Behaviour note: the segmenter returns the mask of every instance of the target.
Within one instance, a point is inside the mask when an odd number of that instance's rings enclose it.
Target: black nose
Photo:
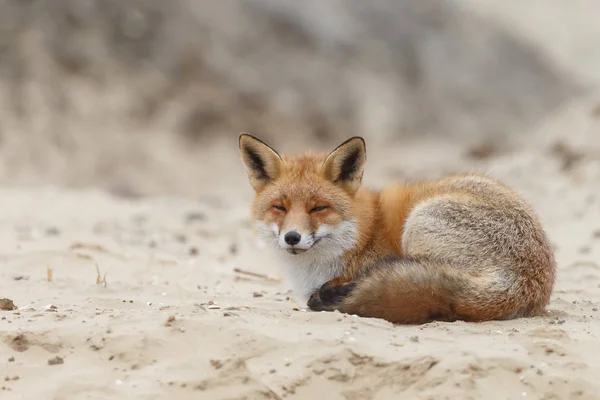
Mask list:
[[[290,231],[285,234],[284,239],[287,244],[291,246],[293,246],[299,243],[301,239],[301,235],[298,232],[294,231]]]

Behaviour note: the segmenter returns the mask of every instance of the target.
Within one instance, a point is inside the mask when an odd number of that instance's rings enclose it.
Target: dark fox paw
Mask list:
[[[338,309],[344,298],[348,296],[356,286],[356,282],[341,278],[336,278],[323,284],[321,288],[313,293],[307,303],[309,308],[314,311],[332,311]]]

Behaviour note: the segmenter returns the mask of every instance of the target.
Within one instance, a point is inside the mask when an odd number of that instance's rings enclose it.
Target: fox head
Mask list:
[[[269,239],[278,248],[296,257],[318,256],[337,257],[354,246],[357,240],[356,211],[354,205],[354,199],[361,186],[363,171],[366,160],[366,149],[364,140],[358,136],[348,139],[329,154],[306,153],[299,155],[281,155],[262,141],[251,135],[244,133],[239,138],[240,153],[251,184],[256,194],[253,206],[253,217],[257,221],[260,235],[265,239]]]

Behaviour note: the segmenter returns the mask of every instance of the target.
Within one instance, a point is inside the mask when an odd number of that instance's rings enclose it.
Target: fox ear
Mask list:
[[[356,192],[361,184],[366,158],[366,147],[364,139],[360,137],[353,137],[344,142],[328,155],[323,165],[325,175],[327,179],[341,186],[350,193]]]
[[[283,161],[278,153],[259,139],[247,133],[242,133],[239,138],[239,143],[240,153],[248,174],[251,185],[256,192],[261,191],[270,182],[276,179],[280,172]]]

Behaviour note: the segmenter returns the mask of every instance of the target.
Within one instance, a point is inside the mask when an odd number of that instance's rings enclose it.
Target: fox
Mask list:
[[[372,190],[361,184],[367,156],[365,140],[360,137],[349,138],[329,153],[281,154],[250,133],[240,133],[239,149],[254,195],[251,210],[257,233],[279,254],[284,277],[289,282],[295,300],[314,311],[335,311],[367,318],[380,318],[395,324],[421,324],[433,321],[457,321],[476,322],[510,319],[542,315],[550,301],[555,281],[556,262],[553,249],[539,219],[527,202],[513,190],[495,178],[481,174],[460,174],[417,183],[393,183],[379,190]]]

